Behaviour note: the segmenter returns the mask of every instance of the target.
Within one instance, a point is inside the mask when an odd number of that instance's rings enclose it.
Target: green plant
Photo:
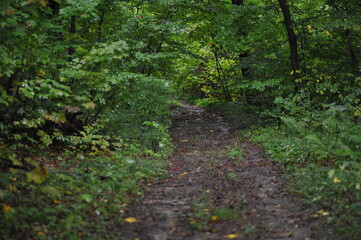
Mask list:
[[[0,232],[5,239],[42,237],[53,240],[57,236],[62,236],[63,238],[80,239],[91,237],[101,238],[112,235],[106,231],[108,225],[116,224],[123,220],[120,217],[127,203],[136,201],[141,194],[140,182],[144,179],[153,176],[160,177],[164,174],[165,160],[159,158],[155,159],[149,158],[145,159],[135,155],[126,155],[122,148],[107,156],[85,156],[81,154],[66,156],[54,155],[60,160],[59,167],[46,170],[38,167],[32,172],[14,169],[10,172],[0,173],[1,184],[0,199],[2,209],[1,213]]]
[[[313,215],[317,217],[324,217],[330,225],[338,226],[336,233],[346,235],[351,239],[356,238],[361,234],[358,228],[361,208],[358,203],[361,198],[360,179],[360,164],[358,160],[360,156],[360,127],[357,121],[349,117],[348,109],[343,106],[328,105],[323,113],[307,113],[300,119],[292,117],[282,118],[284,124],[280,126],[275,126],[253,131],[250,136],[257,142],[262,142],[272,160],[283,163],[290,172],[289,176],[290,182],[289,190],[300,195],[305,202],[318,206],[321,210]]]
[[[243,157],[243,152],[242,148],[238,147],[229,147],[228,149],[227,156],[232,160],[238,161],[242,161]]]
[[[237,174],[233,173],[228,173],[227,176],[227,178],[233,181],[236,181],[238,178]]]
[[[218,208],[213,211],[213,215],[217,217],[218,219],[223,220],[235,220],[239,218],[237,209],[227,208]]]

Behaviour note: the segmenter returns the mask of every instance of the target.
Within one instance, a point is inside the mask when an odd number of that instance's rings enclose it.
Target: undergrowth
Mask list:
[[[20,141],[11,145],[2,143],[0,149],[0,166],[4,171],[0,173],[0,239],[118,239],[122,236],[116,227],[123,223],[127,217],[125,211],[128,205],[138,201],[142,193],[142,182],[148,178],[161,177],[165,173],[166,159],[172,149],[167,126],[153,121],[144,121],[142,130],[147,139],[145,140],[134,135],[133,138],[124,139],[117,135],[104,135],[104,128],[100,122],[86,126],[77,134],[68,136],[60,134],[51,136],[47,135],[51,143],[61,143],[60,145],[48,144],[43,141],[34,146],[27,145]]]
[[[134,151],[135,146],[129,146],[124,149],[118,149],[107,154],[100,154],[93,156],[84,153],[66,152],[62,154],[48,154],[46,162],[57,163],[56,167],[43,167],[39,165],[32,171],[12,168],[7,172],[0,173],[0,197],[2,210],[0,214],[0,234],[3,239],[116,239],[120,233],[115,230],[116,226],[124,222],[124,210],[129,203],[136,201],[142,194],[140,183],[144,179],[162,176],[165,162],[163,156],[155,154],[146,156],[139,156],[140,152]]]
[[[250,138],[255,142],[263,145],[272,161],[281,163],[289,181],[288,188],[292,193],[299,195],[304,202],[319,209],[311,215],[315,218],[321,218],[328,225],[329,233],[336,234],[339,238],[352,239],[358,239],[361,235],[361,188],[361,126],[358,116],[345,107],[333,104],[324,106],[316,111],[295,108],[294,104],[290,107],[294,112],[284,114],[276,109],[272,114],[256,111],[254,107],[239,103],[216,104],[216,110],[221,110],[233,125],[243,130],[244,136]],[[259,116],[268,116],[268,118],[263,119]],[[280,121],[275,120],[275,115]],[[261,121],[264,126],[259,126]],[[249,114],[253,116],[248,118]]]
[[[351,117],[345,107],[330,105],[321,113],[305,114],[302,118],[290,117],[282,117],[282,124],[259,128],[255,127],[244,134],[257,143],[262,143],[271,159],[276,162],[282,163],[290,181],[289,190],[298,195],[307,203],[318,207],[320,209],[311,216],[322,219],[330,226],[330,231],[346,239],[358,239],[361,235],[361,193],[361,164],[360,160],[361,154],[361,127],[356,119]]]

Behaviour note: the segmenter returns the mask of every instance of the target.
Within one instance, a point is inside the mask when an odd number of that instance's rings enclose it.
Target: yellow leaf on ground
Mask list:
[[[342,181],[338,178],[336,176],[333,180],[334,183],[336,184],[341,182]]]
[[[130,217],[125,219],[124,220],[129,223],[133,223],[137,222],[137,219],[134,217]]]
[[[213,221],[217,220],[219,218],[216,216],[212,216],[211,219]]]
[[[189,173],[187,172],[183,172],[183,173],[179,175],[187,175]]]
[[[230,239],[234,239],[238,237],[240,235],[238,234],[228,234],[230,235],[226,235],[223,237]]]
[[[189,140],[182,140],[182,142],[189,142]]]
[[[3,208],[2,208],[4,213],[8,212],[11,208],[9,205],[3,204]]]
[[[322,210],[317,211],[318,214],[322,216],[328,216],[330,213],[326,211]]]

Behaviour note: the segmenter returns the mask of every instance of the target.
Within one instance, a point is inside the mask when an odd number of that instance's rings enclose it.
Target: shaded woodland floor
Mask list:
[[[173,124],[171,131],[175,150],[169,160],[168,175],[163,179],[154,180],[146,183],[145,194],[141,202],[132,206],[127,209],[126,215],[138,219],[135,223],[124,223],[119,230],[124,233],[124,239],[176,240],[182,239],[329,239],[316,226],[321,224],[311,216],[315,211],[306,207],[285,191],[285,181],[277,167],[271,164],[267,158],[262,148],[243,138],[218,115],[196,106],[186,104],[173,108]]]

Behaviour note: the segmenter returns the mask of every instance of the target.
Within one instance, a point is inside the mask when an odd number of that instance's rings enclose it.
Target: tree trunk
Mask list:
[[[231,96],[229,92],[228,88],[226,85],[224,78],[224,74],[222,66],[220,62],[219,63],[218,51],[216,47],[213,52],[215,57],[216,66],[216,70],[218,74],[219,82],[221,85],[222,90],[224,97],[227,102],[231,102],[232,101]]]
[[[69,31],[71,35],[72,33],[72,35],[76,33],[76,16],[74,15],[72,16],[71,17],[70,27]],[[70,48],[69,46],[68,53],[69,55],[73,55],[75,53],[75,49],[72,45]]]
[[[101,13],[100,18],[98,24],[98,42],[101,42],[102,36],[102,25],[104,20],[105,12],[107,11],[103,10]]]
[[[300,78],[299,69],[299,62],[298,53],[297,38],[294,31],[293,26],[293,24],[288,4],[287,4],[286,0],[278,0],[281,9],[284,17],[284,23],[287,31],[288,39],[290,47],[290,57],[291,63],[292,73],[294,80],[296,80]],[[296,87],[298,91],[301,87],[301,83],[296,83]]]
[[[232,4],[238,6],[244,6],[244,0],[232,0]],[[240,53],[239,57],[242,62],[243,57],[244,58],[247,58],[249,55],[250,54],[246,51],[245,51],[241,53]],[[242,76],[245,77],[248,75],[248,71],[249,69],[245,67],[243,67],[241,68],[242,74]],[[242,31],[243,32],[239,32],[239,34],[243,36],[247,36],[247,33],[246,33]]]
[[[53,16],[57,16],[59,14],[60,6],[59,2],[52,0],[50,0],[48,4],[48,5],[52,10],[52,12]]]
[[[244,3],[244,0],[232,0],[232,4],[234,5],[241,6],[242,5],[243,7]]]
[[[353,43],[352,39],[350,35],[350,31],[348,28],[345,33],[347,40],[348,47],[350,54],[353,66],[357,68],[359,64],[356,54],[353,44]]]

